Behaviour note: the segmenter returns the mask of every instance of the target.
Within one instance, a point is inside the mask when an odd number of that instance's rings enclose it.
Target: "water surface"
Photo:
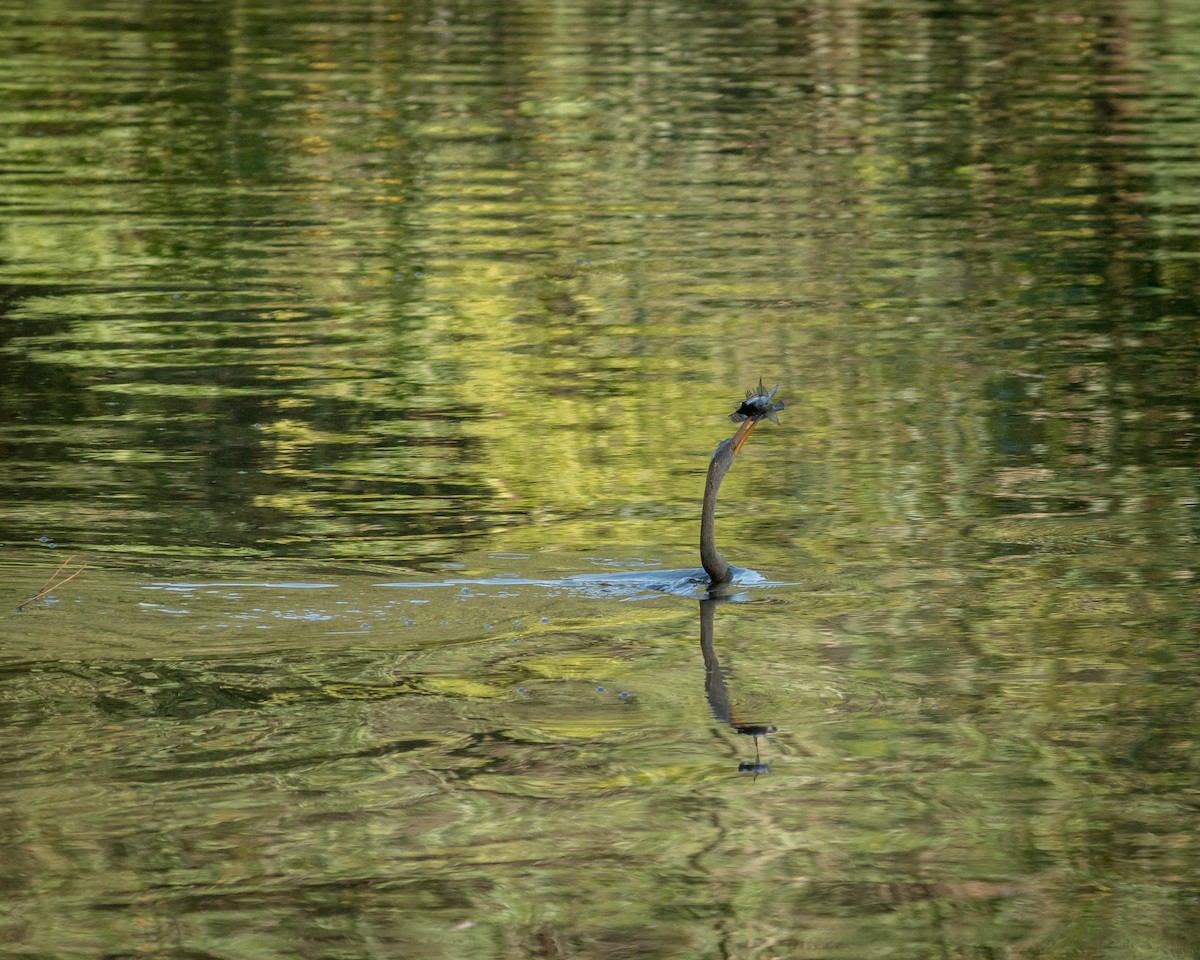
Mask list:
[[[0,2],[0,579],[8,602],[1,616],[0,943],[13,956],[344,957],[1190,956],[1200,936],[1197,913],[1197,303],[1196,14],[1180,3],[1066,3],[550,4],[8,3]],[[751,573],[717,603],[691,580],[704,471],[738,398],[760,379],[781,383],[782,423],[757,430],[725,483],[717,527],[724,552]],[[78,577],[17,610],[65,560]]]

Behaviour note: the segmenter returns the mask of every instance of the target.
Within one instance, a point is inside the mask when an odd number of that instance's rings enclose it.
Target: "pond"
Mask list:
[[[1200,418],[1200,12],[1173,2],[1068,2],[560,3],[0,0],[0,581],[6,602],[0,614],[0,953],[23,957],[1186,958],[1200,941],[1199,600]],[[744,445],[720,491],[717,542],[740,572],[729,588],[709,592],[696,553],[706,470],[740,400],[761,381],[787,406]]]

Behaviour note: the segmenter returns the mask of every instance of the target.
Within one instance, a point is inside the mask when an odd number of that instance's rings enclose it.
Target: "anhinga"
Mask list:
[[[776,412],[785,408],[783,403],[773,401],[778,385],[767,392],[760,380],[757,390],[747,392],[746,399],[730,419],[740,424],[737,431],[719,444],[714,452],[707,474],[701,517],[700,550],[702,564],[713,585],[726,583],[733,577],[730,567],[715,545],[715,511],[719,488],[737,453],[761,420],[765,418],[777,423]]]

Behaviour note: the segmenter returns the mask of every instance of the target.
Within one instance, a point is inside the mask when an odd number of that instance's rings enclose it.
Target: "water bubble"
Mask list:
[[[44,544],[49,542],[49,538],[45,536],[43,536],[38,538],[38,542],[42,543]]]
[[[57,545],[57,544],[51,541],[52,542],[47,542],[47,547],[51,549],[56,549]]]
[[[606,688],[603,686],[598,686],[595,688],[596,692],[601,693],[606,692]]]
[[[520,637],[513,637],[511,642],[514,643],[519,643],[521,639]]]
[[[549,624],[551,620],[547,617],[544,616],[540,618],[540,622],[543,624]]]
[[[631,695],[629,691],[623,691],[625,690],[619,692],[618,696],[623,699],[628,699]]]
[[[517,692],[523,694],[527,692],[527,688],[526,688],[522,686],[518,686],[520,687],[517,687]]]

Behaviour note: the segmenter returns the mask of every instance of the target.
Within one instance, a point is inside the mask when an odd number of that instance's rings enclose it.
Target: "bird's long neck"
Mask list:
[[[731,577],[730,567],[715,545],[715,514],[717,498],[721,483],[733,462],[735,454],[731,437],[721,442],[714,452],[707,474],[702,510],[700,541],[700,551],[702,564],[713,584],[726,583]]]

